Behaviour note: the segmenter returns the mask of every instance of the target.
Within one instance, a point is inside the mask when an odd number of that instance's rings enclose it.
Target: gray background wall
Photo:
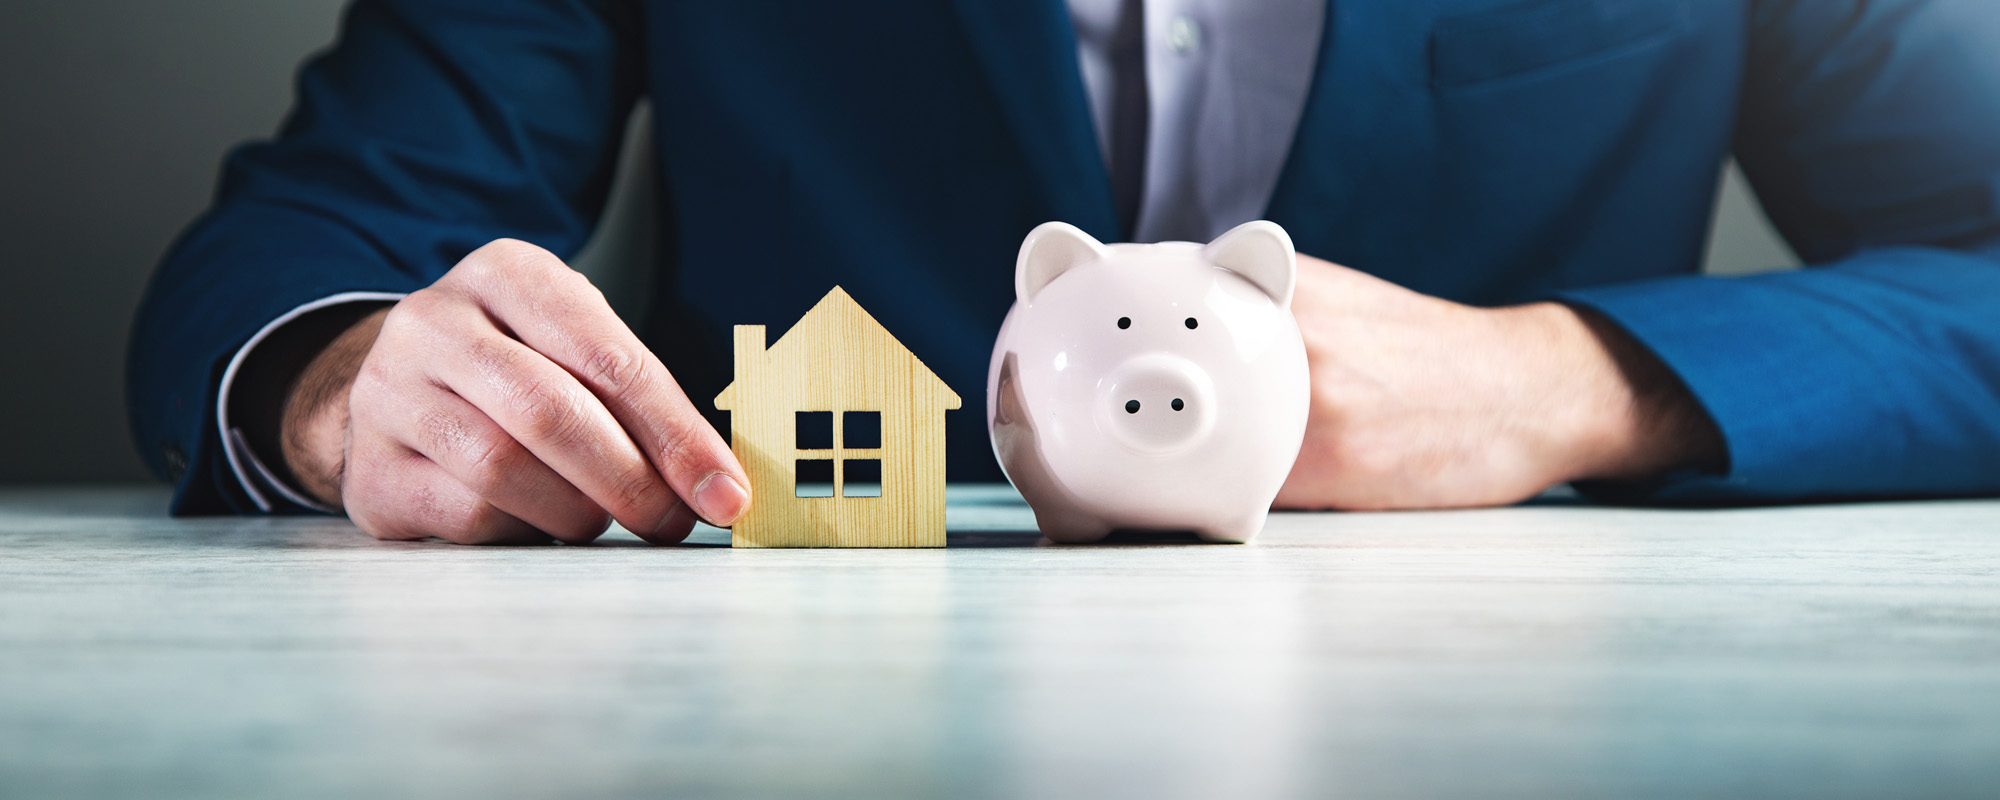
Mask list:
[[[300,59],[332,41],[342,0],[8,0],[0,5],[0,377],[0,482],[144,480],[148,477],[132,451],[123,409],[122,362],[131,314],[153,264],[176,233],[206,205],[221,157],[232,144],[271,133],[289,103],[291,77]],[[1772,234],[1734,173],[1725,185],[1709,256],[1710,271],[1737,273],[1792,264],[1793,256]],[[634,247],[632,203],[627,203],[614,227],[593,244],[585,267],[595,278]],[[617,191],[626,199],[643,196],[642,181],[629,181]],[[606,283],[638,280],[606,274]]]

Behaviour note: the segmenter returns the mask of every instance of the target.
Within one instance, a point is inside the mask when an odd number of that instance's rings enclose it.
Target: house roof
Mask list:
[[[902,369],[908,373],[912,383],[927,385],[935,390],[930,395],[941,399],[943,409],[957,409],[962,405],[959,396],[954,392],[841,288],[836,286],[776,341],[758,355],[768,361],[801,357],[818,364],[860,368],[864,352],[897,353]],[[729,411],[734,404],[735,383],[731,382],[715,399],[715,408]],[[836,351],[829,357],[797,352],[815,346]]]

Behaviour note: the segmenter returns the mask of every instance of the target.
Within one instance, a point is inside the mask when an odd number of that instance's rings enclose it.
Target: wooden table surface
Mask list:
[[[713,528],[679,548],[648,548],[620,532],[594,547],[472,548],[433,543],[376,543],[338,519],[167,519],[160,489],[15,489],[0,491],[0,797],[1145,797],[2000,797],[2000,501],[1942,502],[1713,511],[1607,509],[1556,504],[1459,513],[1278,514],[1253,546],[1154,542],[1068,548],[1040,542],[1026,508],[1006,487],[952,487],[949,549],[890,551],[737,551]]]

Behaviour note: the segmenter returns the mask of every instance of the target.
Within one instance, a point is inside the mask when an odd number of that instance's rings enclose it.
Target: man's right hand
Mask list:
[[[550,537],[569,543],[589,542],[602,533],[613,518],[644,540],[662,544],[682,541],[698,516],[716,525],[731,525],[749,505],[748,478],[725,443],[693,406],[657,357],[627,328],[588,280],[541,247],[500,239],[470,254],[436,283],[355,324],[320,353],[288,393],[281,431],[285,462],[309,494],[344,510],[363,529],[383,540],[437,537],[466,544],[530,542]]]

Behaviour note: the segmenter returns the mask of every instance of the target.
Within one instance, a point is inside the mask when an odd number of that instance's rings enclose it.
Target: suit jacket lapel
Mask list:
[[[1076,225],[1103,241],[1119,241],[1122,237],[1106,168],[1099,153],[1088,104],[1077,63],[1075,35],[1061,0],[955,0],[965,33],[983,67],[1019,147],[1053,217]]]

